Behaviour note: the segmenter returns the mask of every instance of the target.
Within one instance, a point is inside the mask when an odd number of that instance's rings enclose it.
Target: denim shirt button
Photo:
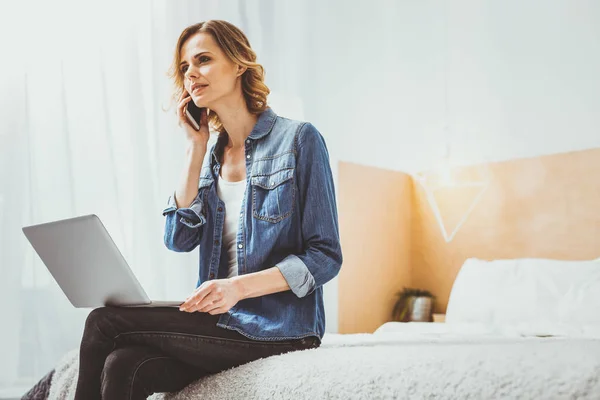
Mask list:
[[[218,207],[217,211],[221,212],[222,210],[223,212],[223,208],[222,207]]]
[[[209,279],[214,279],[215,276],[214,273],[210,273],[209,275]]]
[[[242,249],[243,248],[243,244],[239,243],[241,244],[238,244],[238,248]]]

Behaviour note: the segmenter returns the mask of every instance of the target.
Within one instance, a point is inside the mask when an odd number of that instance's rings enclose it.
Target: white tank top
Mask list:
[[[237,248],[236,244],[237,240],[238,229],[240,221],[240,214],[246,186],[246,180],[235,182],[231,182],[224,180],[220,175],[217,184],[217,192],[218,196],[225,204],[225,218],[223,231],[222,244],[227,249],[228,261],[228,278],[238,275]]]

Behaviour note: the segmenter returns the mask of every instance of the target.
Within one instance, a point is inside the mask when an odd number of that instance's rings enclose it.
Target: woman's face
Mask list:
[[[207,33],[197,33],[189,38],[182,46],[180,70],[184,78],[184,86],[194,102],[199,107],[207,107],[211,109],[221,100],[235,94],[237,89],[241,94],[241,87],[237,87],[237,77],[242,74],[242,70],[234,63],[230,61],[217,44],[211,35]],[[200,88],[191,89],[193,84],[200,84]]]

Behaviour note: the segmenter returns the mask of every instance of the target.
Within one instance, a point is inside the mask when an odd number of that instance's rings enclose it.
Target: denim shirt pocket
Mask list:
[[[284,155],[261,160],[255,160],[250,181],[252,192],[252,213],[254,218],[274,223],[278,223],[293,214],[294,209],[296,192],[295,183],[295,159],[293,153],[288,153]]]

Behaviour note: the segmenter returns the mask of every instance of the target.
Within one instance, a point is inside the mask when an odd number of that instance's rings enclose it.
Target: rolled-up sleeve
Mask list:
[[[300,254],[291,254],[276,264],[290,287],[293,293],[300,298],[310,294],[317,288],[334,278],[340,271],[343,259],[339,235],[338,217],[333,178],[330,165],[328,152],[324,139],[318,130],[311,123],[306,123],[301,127],[297,140],[297,151],[296,174],[300,206],[302,235],[304,242],[304,251]]]
[[[163,216],[166,216],[164,238],[165,246],[169,249],[178,252],[189,252],[195,249],[199,245],[202,232],[202,228],[206,221],[203,211],[204,206],[201,197],[200,191],[188,208],[178,208],[175,199],[175,192],[169,196],[166,207],[163,211]]]

